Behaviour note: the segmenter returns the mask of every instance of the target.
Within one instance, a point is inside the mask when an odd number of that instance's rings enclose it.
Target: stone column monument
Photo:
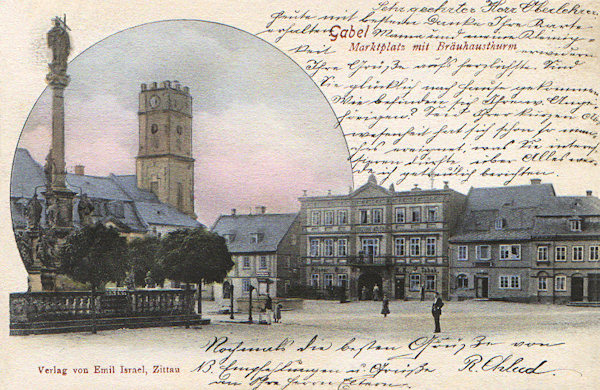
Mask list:
[[[67,189],[65,181],[66,174],[65,167],[64,106],[64,91],[70,80],[67,74],[67,61],[70,51],[70,41],[65,18],[54,17],[54,25],[47,35],[48,46],[52,49],[52,61],[49,65],[50,71],[45,78],[52,90],[52,137],[51,148],[46,160],[45,169],[48,185],[45,195],[47,202],[47,216],[46,220],[49,228],[53,228],[61,230],[73,228],[73,200],[75,193]]]
[[[52,61],[49,65],[50,72],[46,76],[46,80],[52,91],[52,134],[51,147],[46,159],[44,170],[46,177],[46,189],[42,192],[46,201],[45,227],[32,215],[32,222],[38,221],[28,228],[27,237],[30,241],[32,257],[29,272],[29,288],[34,291],[45,290],[55,290],[57,286],[57,272],[60,266],[60,261],[56,256],[60,244],[73,229],[73,201],[75,193],[66,187],[65,152],[65,136],[64,90],[68,86],[70,79],[67,73],[67,62],[70,51],[70,42],[65,18],[56,17],[53,19],[54,25],[47,35],[48,46],[52,51]]]

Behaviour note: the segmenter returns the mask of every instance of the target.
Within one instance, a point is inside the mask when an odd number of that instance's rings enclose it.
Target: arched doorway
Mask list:
[[[222,286],[222,293],[223,299],[230,299],[231,295],[231,285],[229,281],[225,281]]]
[[[358,290],[359,300],[373,300],[373,290],[376,284],[379,290],[379,299],[383,295],[382,282],[382,278],[380,274],[374,271],[365,271],[359,276],[358,283]]]

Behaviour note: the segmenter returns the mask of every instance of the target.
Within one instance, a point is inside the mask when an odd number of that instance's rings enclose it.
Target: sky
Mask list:
[[[319,89],[302,69],[281,51],[251,34],[217,23],[178,20],[145,24],[112,35],[84,51],[69,63],[68,72],[72,80],[65,91],[65,147],[67,171],[72,172],[75,165],[83,164],[87,175],[134,174],[138,142],[138,98],[141,83],[175,80],[188,87],[193,98],[193,156],[195,160],[195,206],[199,221],[210,226],[218,216],[236,208],[239,213],[248,213],[260,204],[266,206],[268,212],[296,212],[299,208],[298,198],[305,189],[309,195],[321,195],[330,190],[334,193],[347,193],[353,182],[347,145],[334,113]],[[43,163],[50,147],[51,125],[51,91],[47,87],[32,109],[21,134],[19,147],[28,149],[36,161]]]

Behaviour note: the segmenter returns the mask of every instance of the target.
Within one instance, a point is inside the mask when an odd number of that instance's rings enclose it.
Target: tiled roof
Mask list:
[[[454,243],[476,241],[504,241],[554,237],[581,237],[600,234],[600,223],[584,219],[582,232],[571,231],[569,224],[569,217],[588,217],[593,216],[600,217],[600,199],[592,196],[556,196],[551,184],[537,184],[535,185],[487,188],[474,188],[469,191],[466,209],[457,234],[449,240]],[[495,221],[502,218],[504,225],[502,229],[495,229]]]
[[[550,203],[556,198],[553,186],[549,184],[538,184],[534,185],[528,185],[504,187],[471,188],[467,196],[466,207],[457,234],[451,238],[451,242],[523,240],[530,238],[536,217],[539,213],[541,205],[545,203]],[[495,229],[496,220],[502,220],[503,225],[502,229]]]
[[[135,175],[125,175],[121,176],[111,175],[104,177],[72,174],[68,173],[66,179],[67,187],[78,194],[85,193],[94,203],[95,207],[100,208],[95,211],[95,216],[101,220],[112,220],[124,224],[133,231],[146,231],[151,224],[184,227],[200,227],[200,223],[170,205],[160,202],[153,193],[137,188]],[[11,184],[11,207],[13,223],[21,227],[26,227],[26,219],[23,213],[25,208],[12,203],[17,202],[26,204],[25,199],[30,199],[36,187],[45,186],[45,177],[42,166],[34,160],[26,149],[18,148],[15,155]],[[123,212],[116,215],[109,210],[111,202],[117,202],[123,206]],[[77,211],[78,198],[75,199],[73,221],[78,226],[79,220]],[[42,192],[41,187],[37,194]],[[46,203],[41,198],[42,204]]]
[[[292,214],[266,214],[244,215],[221,215],[215,223],[212,230],[222,236],[231,235],[232,239],[228,244],[229,251],[233,253],[272,252],[276,251],[279,244],[297,217],[296,213]],[[251,236],[258,233],[258,242],[253,242]]]
[[[540,214],[544,216],[600,216],[600,199],[592,196],[560,196],[555,198],[550,202],[543,205],[543,209]]]
[[[193,228],[202,226],[202,224],[183,213],[179,212],[177,209],[170,205],[162,203],[148,202],[141,202],[135,201],[134,203],[140,217],[144,221],[148,224],[163,225],[172,225],[184,227],[193,227]]]
[[[13,163],[13,168],[11,178],[11,183],[10,187],[11,197],[17,197],[32,198],[35,188],[44,186],[46,181],[42,166],[40,165],[34,160],[26,149],[18,148],[16,151]],[[44,189],[38,188],[38,195]]]
[[[493,187],[471,188],[467,196],[467,210],[498,210],[504,207],[536,207],[542,203],[555,197],[555,192],[552,184],[540,184],[536,185],[528,185],[497,187]]]
[[[550,238],[558,236],[565,238],[574,237],[572,238],[590,236],[588,235],[596,236],[600,235],[600,222],[583,222],[582,231],[571,231],[568,218],[560,217],[538,217],[536,220],[536,225],[532,232],[532,236],[539,239],[546,238]]]
[[[116,182],[112,180],[110,176],[106,177],[73,174],[68,172],[66,176],[67,187],[74,192],[79,193],[82,191],[87,194],[90,198],[112,200],[131,201],[130,197],[125,192],[121,190]]]
[[[109,177],[116,182],[120,186],[121,190],[125,192],[131,199],[135,201],[148,202],[152,202],[157,203],[159,201],[155,194],[150,191],[142,190],[137,187],[137,179],[136,175],[115,175],[111,174]]]

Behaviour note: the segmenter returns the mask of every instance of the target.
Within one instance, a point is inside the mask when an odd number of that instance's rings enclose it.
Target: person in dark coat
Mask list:
[[[278,303],[275,308],[274,317],[274,321],[275,323],[279,323],[281,320],[282,303]]]
[[[267,296],[264,308],[266,315],[266,320],[268,324],[271,324],[273,312],[273,303],[272,299],[268,294]]]
[[[434,301],[432,307],[432,314],[434,318],[435,326],[435,328],[434,333],[438,333],[441,332],[440,323],[440,317],[442,312],[442,308],[444,304],[438,292],[436,292],[435,295]]]
[[[381,314],[385,315],[384,316],[384,318],[387,317],[388,314],[390,314],[389,305],[389,300],[386,294],[385,296],[384,294],[382,302],[382,307]]]

